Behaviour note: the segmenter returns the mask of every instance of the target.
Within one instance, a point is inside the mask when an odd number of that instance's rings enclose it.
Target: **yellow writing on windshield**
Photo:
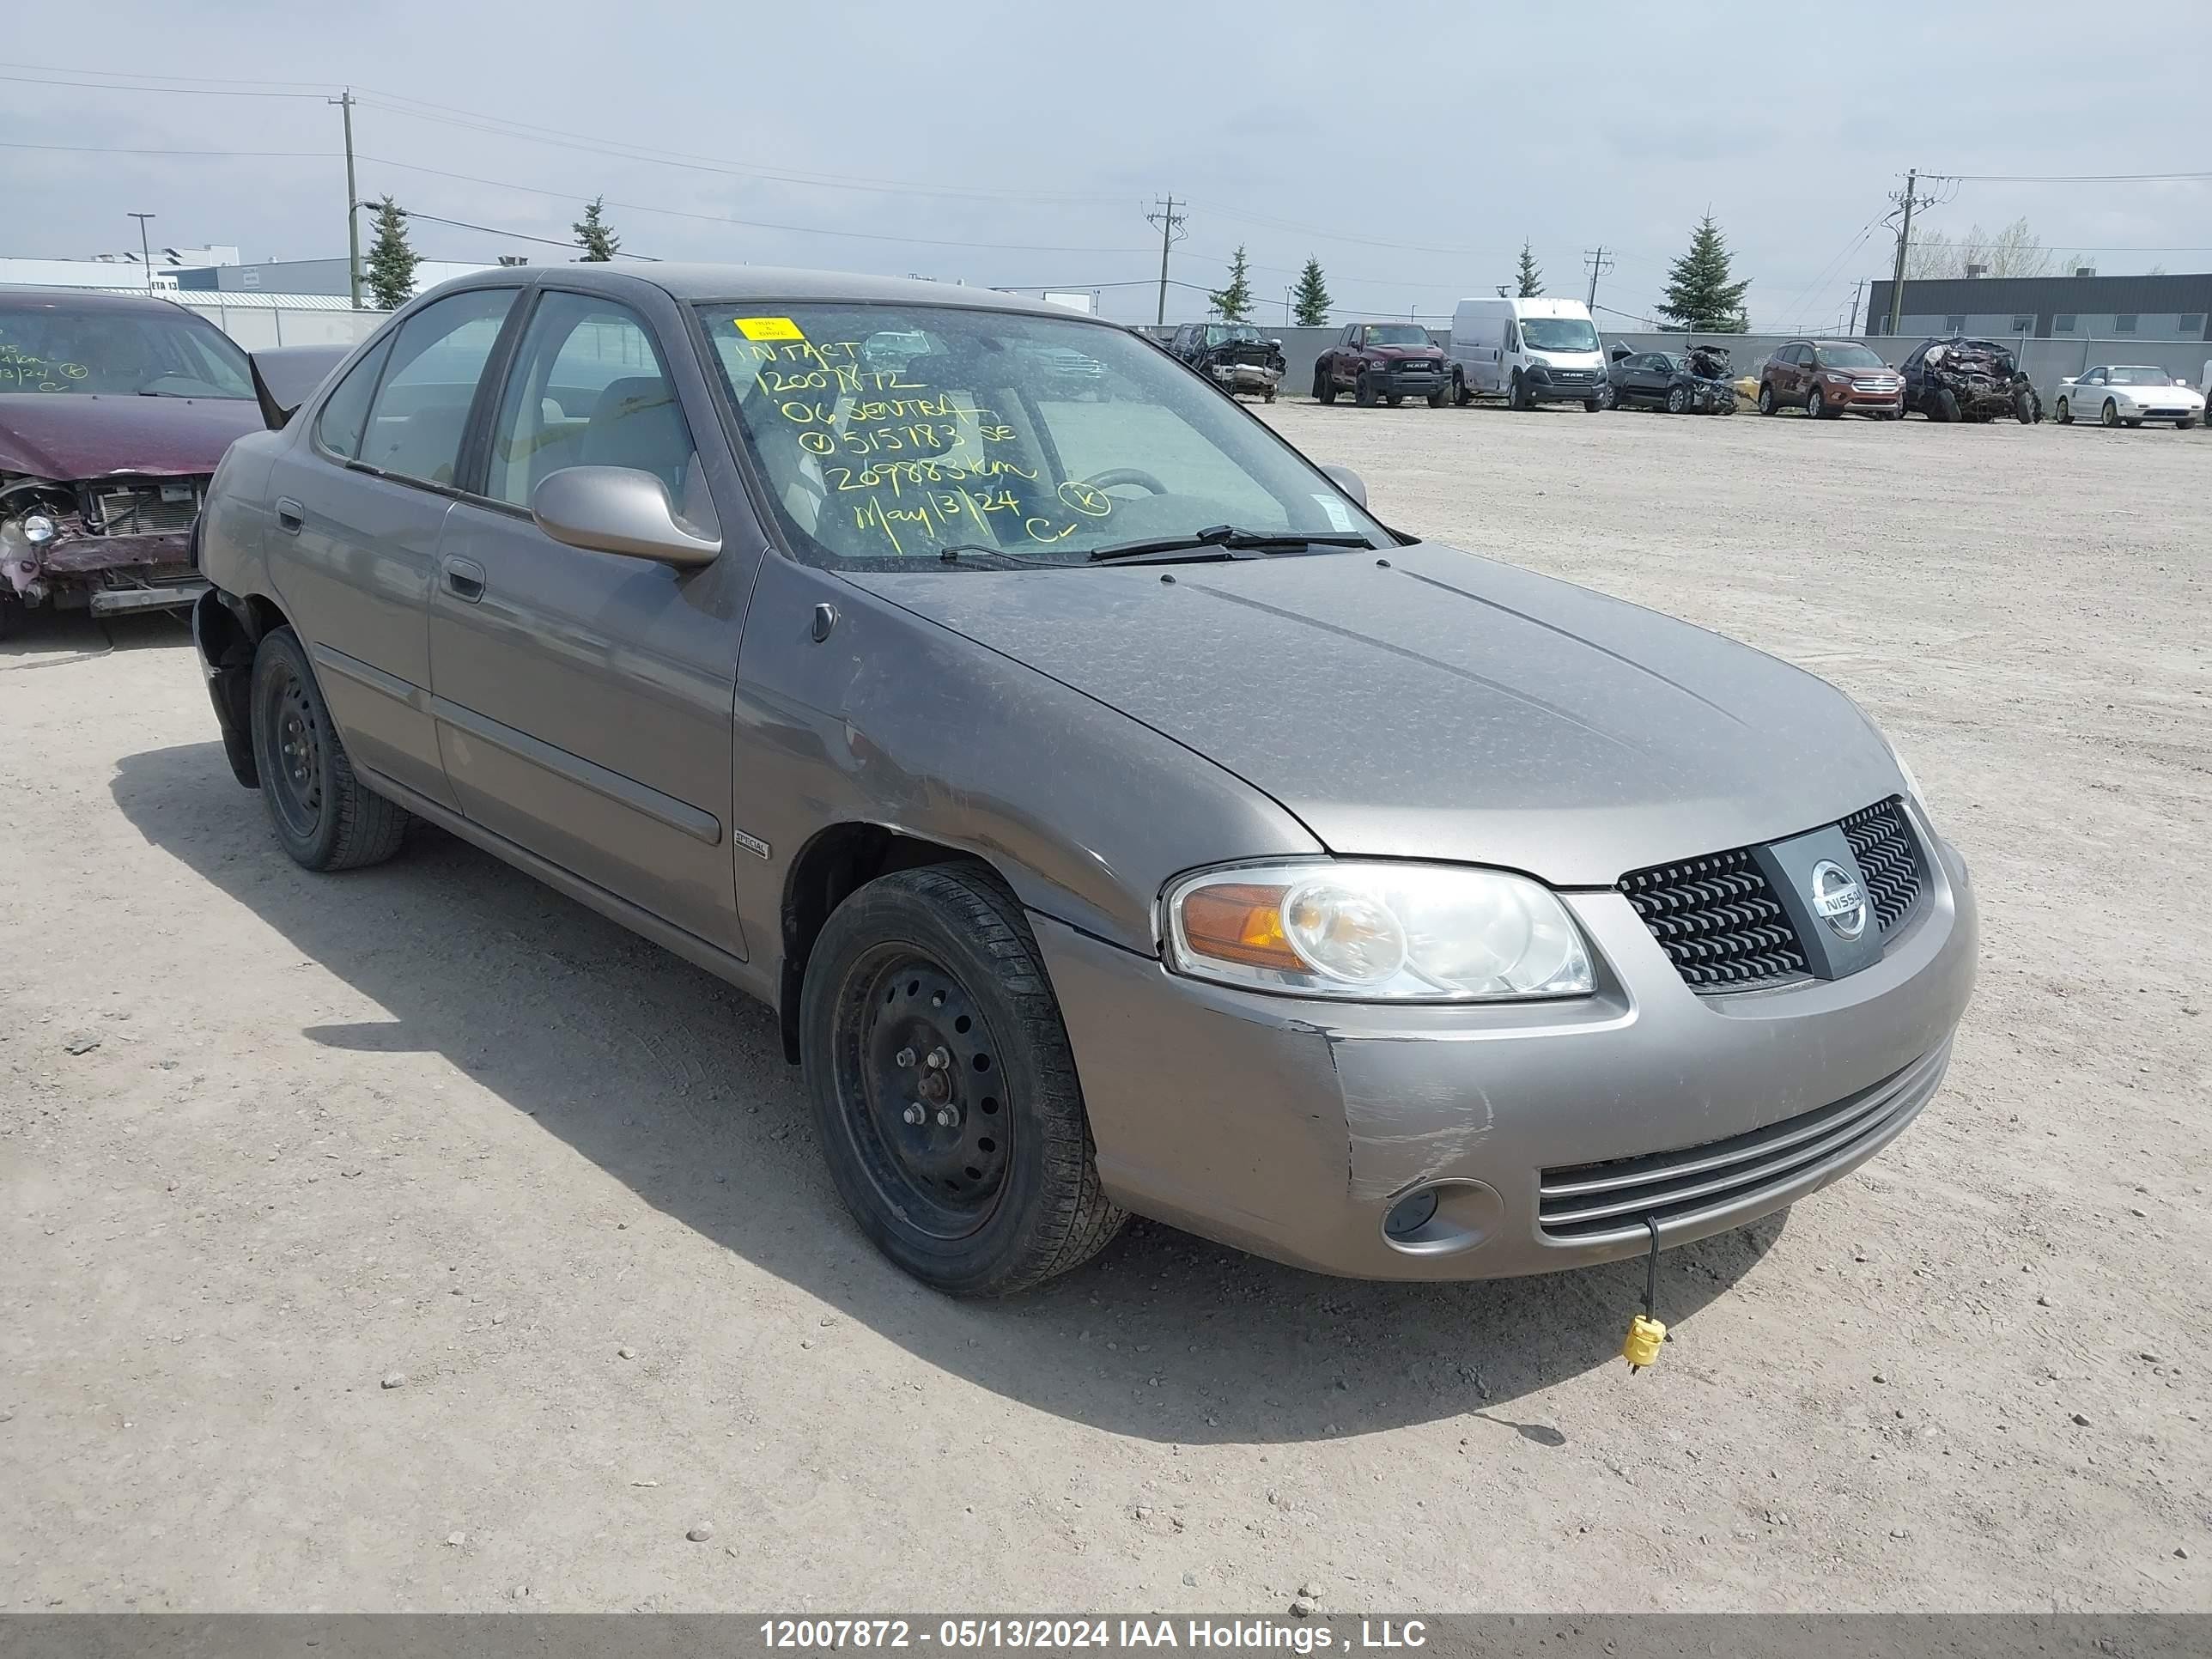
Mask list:
[[[87,366],[79,363],[46,361],[9,343],[0,342],[0,385],[19,391],[27,388],[40,392],[66,392],[73,382],[83,381],[90,374]]]
[[[797,432],[798,446],[817,466],[824,495],[857,532],[881,535],[895,554],[921,553],[927,542],[1021,540],[1051,545],[1114,512],[1115,500],[1097,487],[1073,480],[1039,488],[1040,467],[1030,464],[1013,416],[973,400],[975,392],[936,386],[929,371],[953,360],[945,344],[918,331],[883,331],[865,340],[809,341],[790,319],[734,319],[757,391]]]

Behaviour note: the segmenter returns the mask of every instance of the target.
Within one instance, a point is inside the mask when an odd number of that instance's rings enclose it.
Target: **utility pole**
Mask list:
[[[1849,325],[1845,331],[1846,335],[1855,335],[1857,331],[1860,299],[1866,280],[1863,277],[1855,281]]]
[[[1902,219],[1898,236],[1887,327],[1887,333],[1894,336],[1899,328],[1911,228],[1916,206],[1933,205],[1933,197],[1921,198],[1917,191],[1917,169],[1909,170],[1905,187],[1900,197],[1892,197],[1902,204]]]
[[[154,289],[153,270],[150,261],[150,249],[146,222],[157,216],[152,213],[131,212],[126,215],[139,222],[142,241],[142,260],[144,265],[146,286],[150,294]]]
[[[1146,215],[1148,222],[1160,227],[1162,234],[1162,251],[1156,324],[1164,325],[1170,251],[1173,242],[1182,237],[1185,216],[1176,211],[1177,204],[1171,195],[1163,202],[1156,199],[1156,206],[1160,211]]]
[[[357,215],[358,204],[351,112],[356,101],[348,88],[337,100],[326,100],[342,108],[347,191],[349,204],[349,276],[351,308],[360,310],[362,282]]]
[[[1600,276],[1613,269],[1614,261],[1607,256],[1604,246],[1601,245],[1594,250],[1585,251],[1585,260],[1589,270],[1589,283],[1585,308],[1595,308],[1597,288]]]

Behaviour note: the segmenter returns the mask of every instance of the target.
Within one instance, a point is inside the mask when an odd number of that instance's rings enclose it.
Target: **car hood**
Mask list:
[[[1366,351],[1382,357],[1395,360],[1440,358],[1443,355],[1442,349],[1432,345],[1425,347],[1415,346],[1382,345],[1362,348]]]
[[[0,395],[0,470],[58,481],[76,481],[116,473],[175,476],[212,473],[232,440],[266,427],[258,405],[252,399],[212,399],[107,395],[15,393]]]
[[[1217,763],[1297,815],[1333,853],[1468,861],[1523,870],[1561,886],[1607,887],[1627,871],[1776,838],[1833,821],[1904,787],[1886,744],[1843,694],[1802,670],[1704,629],[1556,580],[1431,544],[1376,556],[1362,552],[1179,566],[1031,572],[848,573],[856,585],[1113,707]],[[1038,773],[1083,758],[1057,756],[1040,732]]]

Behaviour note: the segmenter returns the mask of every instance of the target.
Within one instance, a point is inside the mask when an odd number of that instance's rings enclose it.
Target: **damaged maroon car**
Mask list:
[[[210,478],[233,439],[265,426],[248,356],[212,324],[168,301],[104,294],[27,289],[0,293],[0,632],[17,606],[89,610],[95,614],[186,606],[206,587],[195,571],[189,538]]]

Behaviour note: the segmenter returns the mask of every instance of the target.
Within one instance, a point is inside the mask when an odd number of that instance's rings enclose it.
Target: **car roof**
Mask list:
[[[656,288],[681,303],[725,302],[863,303],[967,307],[1083,321],[1103,321],[1043,301],[975,286],[807,269],[713,264],[577,261],[557,265],[505,268],[466,275],[429,292],[512,284],[520,276],[526,286],[549,285],[618,294],[641,283]]]
[[[0,310],[51,310],[65,308],[94,312],[142,313],[157,307],[164,315],[192,317],[204,322],[189,307],[158,295],[115,293],[67,287],[0,287]]]

